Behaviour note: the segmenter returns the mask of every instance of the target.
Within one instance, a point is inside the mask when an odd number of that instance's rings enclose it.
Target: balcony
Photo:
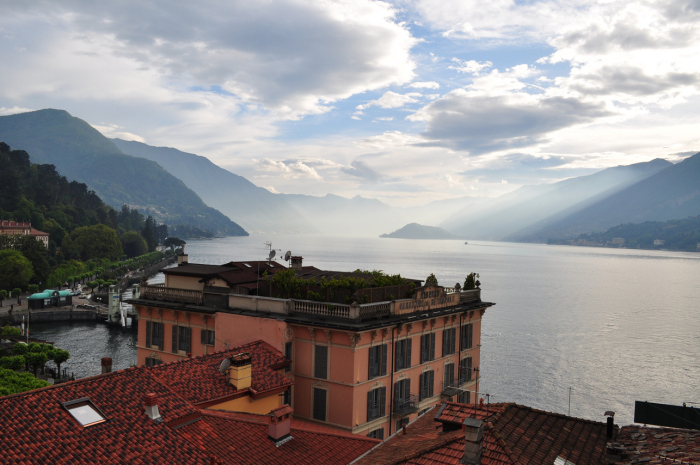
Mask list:
[[[447,380],[443,382],[442,396],[450,397],[455,396],[461,392],[460,388],[460,384],[462,384],[459,379],[456,378],[454,379]]]
[[[145,285],[141,287],[141,298],[145,299],[169,302],[185,303],[190,304],[196,304],[201,305],[203,302],[203,293],[200,291],[185,289],[170,288],[162,286]]]
[[[393,412],[395,416],[403,417],[413,413],[416,413],[419,409],[419,401],[418,396],[414,395],[410,395],[405,399],[396,399],[394,402],[394,407]]]

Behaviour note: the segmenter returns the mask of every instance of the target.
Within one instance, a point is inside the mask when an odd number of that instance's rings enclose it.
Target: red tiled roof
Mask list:
[[[228,375],[219,371],[220,363],[227,357],[247,351],[251,357],[251,389],[256,392],[263,392],[292,385],[293,383],[289,378],[274,371],[290,363],[285,357],[268,343],[261,341],[256,341],[245,345],[193,358],[188,358],[175,362],[155,366],[149,369],[158,378],[190,402],[200,404],[233,395],[239,392],[229,383]]]
[[[700,464],[700,431],[668,428],[645,427],[633,425],[622,428],[615,442],[621,445],[625,450],[623,458],[615,464],[624,464],[642,463],[651,465],[656,464],[672,465],[689,464]]]
[[[247,419],[235,413],[204,410],[202,420],[180,428],[178,432],[189,441],[207,450],[210,454],[215,455],[225,464],[320,464],[346,464],[376,445],[379,441],[374,439],[335,431],[322,432],[301,428],[292,423],[291,433],[292,439],[278,446],[268,438],[268,418],[262,415],[260,421],[247,414]]]
[[[605,424],[538,410],[514,404],[495,404],[487,405],[466,405],[448,402],[436,413],[428,412],[406,427],[406,435],[400,432],[390,438],[354,464],[414,464],[418,465],[441,464],[458,464],[464,454],[465,440],[464,433],[461,429],[451,430],[468,417],[484,420],[484,435],[482,465],[508,465],[553,464],[558,455],[578,465],[598,465],[604,461],[607,441]]]
[[[188,463],[210,464],[210,455],[190,443],[165,425],[191,415],[198,415],[198,410],[164,386],[144,368],[135,368],[0,398],[0,446],[2,463],[59,464],[63,463],[80,464],[108,463],[119,464],[180,463],[182,457],[187,457]],[[104,413],[108,421],[83,428],[63,407],[62,403],[86,397]],[[144,395],[153,391],[158,397],[159,410],[165,424],[149,419],[144,412]]]

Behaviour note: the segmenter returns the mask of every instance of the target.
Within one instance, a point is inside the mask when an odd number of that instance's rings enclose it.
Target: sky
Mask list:
[[[496,197],[527,184],[549,183],[614,166],[664,158],[675,162],[700,150],[700,0],[676,1],[397,0],[393,1],[257,0],[252,2],[222,0],[76,1],[0,0],[0,116],[47,108],[63,109],[89,123],[105,135],[196,153],[274,193],[373,197],[395,206],[424,205],[431,201],[467,196]]]

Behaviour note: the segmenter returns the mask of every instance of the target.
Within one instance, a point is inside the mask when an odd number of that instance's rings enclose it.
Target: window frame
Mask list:
[[[367,420],[368,422],[382,417],[386,415],[386,387],[381,386],[369,391],[368,390],[367,412]]]
[[[329,345],[314,344],[314,352],[313,375],[314,377],[320,379],[328,379],[329,371]],[[319,361],[319,349],[325,351],[324,358],[325,358],[324,363],[321,364]]]
[[[313,387],[312,396],[313,394],[312,405],[312,419],[319,421],[327,421],[328,415],[328,390],[324,388],[317,387]],[[317,403],[318,393],[323,392],[323,419],[317,417],[317,407],[319,404]]]
[[[368,354],[369,358],[368,365],[368,380],[387,375],[387,372],[388,344],[380,344],[369,348]]]
[[[399,340],[395,342],[395,362],[396,370],[406,369],[411,367],[412,349],[412,338],[408,337],[407,338]]]
[[[473,348],[473,323],[462,324],[461,330],[460,341],[460,350],[467,350]]]
[[[445,328],[443,331],[443,343],[442,352],[443,356],[451,355],[456,353],[456,330],[455,326],[450,328]]]
[[[432,332],[421,335],[420,363],[424,363],[435,360],[435,334],[436,333]]]
[[[421,401],[434,397],[434,370],[429,370],[421,373],[419,380],[419,401]]]

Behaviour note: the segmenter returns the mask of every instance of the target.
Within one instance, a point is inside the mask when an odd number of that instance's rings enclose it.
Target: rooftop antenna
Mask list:
[[[225,373],[231,365],[230,358],[228,357],[226,357],[222,362],[219,369],[220,373]]]
[[[290,261],[291,257],[291,251],[287,251],[284,256],[284,260],[288,262]],[[288,266],[290,266],[292,265],[288,263]]]
[[[270,264],[271,260],[275,257],[276,253],[277,252],[273,249],[271,250],[270,251],[268,257],[268,265]]]

